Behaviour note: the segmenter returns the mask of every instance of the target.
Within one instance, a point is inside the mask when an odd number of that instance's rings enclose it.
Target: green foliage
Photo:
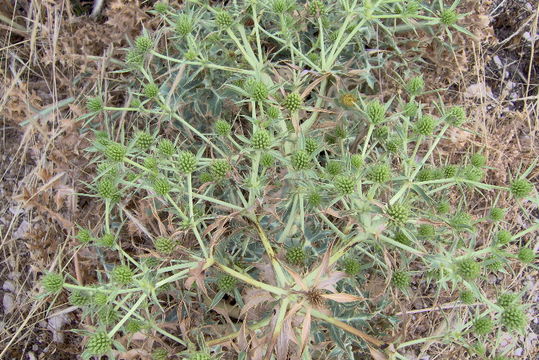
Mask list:
[[[393,274],[391,281],[394,286],[400,289],[405,289],[410,286],[410,282],[411,280],[409,274],[405,271],[400,270],[396,270]]]
[[[349,257],[343,260],[342,267],[345,273],[351,276],[353,276],[357,275],[360,271],[361,267],[360,263],[356,260],[350,257]]]
[[[236,287],[237,280],[233,276],[226,274],[221,274],[217,280],[217,285],[220,291],[226,292],[229,293],[233,291]]]
[[[512,293],[503,293],[498,296],[497,301],[497,305],[503,308],[507,308],[512,306],[513,305],[514,305],[518,298],[516,294]]]
[[[373,125],[374,124],[378,124],[384,121],[385,119],[386,108],[377,100],[374,101],[370,102],[367,106],[365,111],[367,115],[367,117]]]
[[[535,259],[535,254],[533,249],[525,247],[524,247],[519,250],[518,255],[517,255],[519,260],[524,263],[532,263]]]
[[[303,170],[308,169],[311,165],[311,157],[306,151],[302,150],[298,150],[293,154],[292,159],[292,165],[294,169],[299,170]]]
[[[492,208],[489,215],[491,220],[495,222],[498,222],[503,220],[505,216],[505,210],[501,208]]]
[[[465,304],[469,305],[474,303],[476,299],[475,296],[472,291],[468,290],[465,290],[460,292],[459,297],[460,301],[464,303]]]
[[[167,350],[164,348],[158,348],[152,352],[152,360],[164,360],[168,359],[169,354]]]
[[[291,92],[293,93],[288,94],[285,99],[283,103],[283,107],[291,112],[294,112],[299,110],[300,109],[303,102],[300,95],[296,92]]]
[[[83,244],[87,244],[91,242],[92,238],[92,236],[90,230],[88,229],[80,228],[76,236],[77,240],[81,243]]]
[[[410,209],[405,204],[397,203],[396,204],[388,206],[386,212],[387,210],[387,214],[390,218],[390,221],[394,224],[399,225],[403,224],[408,220],[410,213]]]
[[[195,155],[190,152],[186,151],[184,151],[179,154],[178,161],[178,168],[182,173],[189,174],[195,171],[196,169],[197,163],[197,159]]]

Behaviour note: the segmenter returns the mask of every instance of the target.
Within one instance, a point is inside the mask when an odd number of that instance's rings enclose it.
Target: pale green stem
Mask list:
[[[192,195],[193,197],[220,205],[236,210],[240,211],[244,210],[244,208],[227,202],[223,201],[197,193],[193,193]]]
[[[115,325],[113,329],[109,331],[108,336],[109,338],[113,338],[114,335],[123,325],[135,312],[144,301],[146,300],[147,296],[146,294],[141,294],[138,301],[134,304],[119,322]]]
[[[249,190],[249,202],[248,200],[249,207],[253,206],[258,190],[258,173],[261,154],[260,151],[257,150],[255,154],[254,158],[252,162],[251,173],[251,187]]]
[[[179,272],[164,279],[160,281],[155,284],[155,287],[158,288],[168,283],[176,281],[183,278],[186,274],[188,274],[191,269],[186,269],[184,270]]]
[[[239,73],[248,75],[252,75],[255,73],[251,70],[247,70],[224,66],[211,63],[202,62],[188,61],[172,58],[165,55],[160,54],[154,51],[150,52],[155,56],[173,62],[181,64],[191,65],[205,67],[218,70],[223,70],[223,71]]]
[[[220,155],[226,158],[227,157],[225,152],[223,151],[218,147],[204,135],[201,133],[195,128],[181,117],[175,113],[172,113],[172,115],[176,120],[180,121],[183,125],[191,130],[205,142],[218,152]]]
[[[192,176],[190,172],[187,177],[188,192],[189,208],[189,218],[191,222],[194,222],[193,203],[193,199],[192,180]]]
[[[362,158],[366,158],[365,157],[370,140],[371,137],[374,129],[374,125],[371,123],[369,126],[368,132],[364,140],[363,148],[362,153]]]
[[[418,166],[412,175],[411,175],[410,179],[413,180],[417,174],[428,160],[430,156],[449,127],[451,125],[447,124],[442,128],[442,129],[431,146],[430,147],[428,151],[423,158],[421,162],[419,168]]]
[[[190,262],[188,263],[184,263],[170,266],[166,267],[160,268],[157,270],[156,271],[157,274],[160,274],[173,271],[180,270],[186,268],[192,268],[198,266],[198,262]]]
[[[215,265],[221,269],[224,272],[240,280],[253,286],[269,292],[279,296],[283,296],[288,293],[286,290],[267,284],[261,282],[252,278],[246,274],[240,273],[226,266],[216,262]]]
[[[276,276],[277,284],[280,286],[284,286],[286,282],[286,278],[283,270],[281,266],[277,260],[274,252],[269,240],[256,217],[252,221],[254,222],[266,252],[271,260]]]

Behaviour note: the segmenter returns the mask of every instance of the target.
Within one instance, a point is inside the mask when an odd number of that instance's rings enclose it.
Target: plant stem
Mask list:
[[[134,304],[119,322],[115,325],[113,329],[110,330],[108,334],[109,338],[113,338],[114,335],[128,319],[132,316],[142,303],[146,300],[147,296],[146,294],[141,294],[138,301]]]
[[[252,278],[245,274],[240,273],[222,264],[215,262],[215,265],[221,269],[224,272],[234,277],[255,287],[262,289],[279,296],[283,296],[288,293],[286,290],[267,284],[261,282]]]

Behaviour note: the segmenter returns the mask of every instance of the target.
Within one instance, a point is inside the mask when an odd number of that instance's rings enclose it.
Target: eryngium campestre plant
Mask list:
[[[462,26],[457,5],[445,8],[441,2],[391,1],[239,1],[217,2],[187,0],[179,9],[174,1],[149,12],[159,20],[127,49],[126,71],[134,76],[125,97],[136,96],[127,109],[105,105],[101,99],[118,99],[118,92],[89,100],[84,123],[98,130],[90,150],[98,170],[88,198],[100,216],[103,221],[89,226],[95,234],[115,234],[108,246],[82,238],[70,252],[78,251],[84,242],[84,256],[94,267],[82,285],[74,274],[43,277],[44,293],[64,300],[63,288],[72,293],[72,301],[83,308],[80,318],[85,329],[98,329],[88,342],[88,354],[99,355],[115,346],[124,353],[141,345],[136,341],[126,341],[123,332],[140,331],[151,336],[155,348],[165,346],[180,358],[235,358],[256,353],[269,357],[354,359],[358,354],[374,352],[400,359],[410,346],[429,343],[432,338],[389,337],[412,299],[422,298],[426,286],[458,316],[442,342],[454,340],[457,347],[473,337],[473,319],[492,318],[492,331],[525,327],[524,305],[498,306],[488,297],[499,292],[479,275],[497,260],[507,265],[520,261],[507,242],[526,244],[537,225],[527,218],[530,228],[498,240],[500,214],[478,213],[479,205],[468,198],[479,191],[492,205],[512,194],[516,201],[536,194],[526,168],[506,186],[485,184],[486,162],[476,154],[457,166],[436,145],[445,142],[454,127],[466,128],[473,119],[462,106],[441,104],[445,94],[418,76],[380,78],[380,70],[397,64],[398,74],[421,74],[413,60],[435,35],[434,47],[455,49],[454,44],[437,44],[457,32],[469,34]],[[422,36],[409,43],[417,25]],[[58,268],[68,272],[74,267],[58,262]],[[501,353],[493,341],[490,354]],[[143,329],[131,325],[134,320],[145,325]],[[525,249],[520,259],[531,259]],[[459,293],[463,302],[454,306]],[[480,334],[488,327],[478,324]]]

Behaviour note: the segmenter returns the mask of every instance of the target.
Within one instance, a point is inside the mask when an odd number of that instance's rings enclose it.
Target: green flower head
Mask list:
[[[306,258],[305,251],[304,253],[303,247],[299,246],[293,246],[288,249],[286,255],[286,259],[290,264],[300,266],[298,265],[303,265]]]
[[[519,199],[528,196],[533,189],[533,185],[527,180],[523,178],[518,178],[520,179],[516,179],[511,183],[510,187],[510,191],[513,195],[515,198]]]
[[[367,174],[367,179],[375,183],[382,183],[386,182],[390,180],[392,175],[391,170],[388,164],[380,164],[376,165],[373,165],[369,170]]]
[[[410,285],[411,279],[409,274],[405,271],[399,270],[397,270],[393,272],[393,273],[391,281],[394,286],[399,289],[404,289],[409,287]]]
[[[149,51],[153,48],[153,41],[147,36],[142,35],[144,36],[140,36],[135,39],[135,47],[139,52],[144,53],[148,52]]]
[[[197,159],[195,155],[188,151],[184,151],[179,154],[178,161],[178,168],[182,173],[189,174],[195,171],[196,169],[197,163]]]
[[[474,280],[480,275],[481,271],[481,266],[478,262],[471,258],[458,261],[456,265],[456,270],[459,275],[465,280]]]
[[[117,283],[122,285],[126,285],[130,284],[133,280],[134,273],[133,272],[127,265],[120,265],[115,267],[112,271],[111,276],[113,280]]]
[[[255,131],[251,138],[251,143],[254,149],[266,149],[270,147],[271,143],[271,139],[270,135],[268,131],[263,129],[262,129]]]
[[[143,150],[145,150],[149,149],[152,145],[154,141],[154,138],[150,133],[142,131],[138,133],[137,134],[135,143],[137,147]]]
[[[342,267],[345,273],[351,276],[353,276],[357,275],[360,271],[361,267],[358,261],[350,257],[343,259]]]
[[[86,345],[86,351],[91,355],[95,356],[99,356],[103,355],[107,353],[111,350],[112,342],[107,333],[103,331],[101,331],[92,335]]]
[[[377,100],[375,100],[369,103],[368,103],[365,111],[369,120],[370,120],[372,124],[378,124],[385,120],[385,114],[386,110],[383,104],[382,104]]]
[[[473,329],[475,334],[480,335],[486,335],[492,331],[493,327],[493,323],[490,317],[485,316],[480,318],[476,319],[473,325]]]
[[[226,274],[221,274],[217,280],[217,285],[220,291],[222,291],[228,293],[232,292],[236,287],[237,280],[233,276]]]
[[[157,147],[159,152],[163,155],[167,157],[170,157],[176,153],[176,147],[173,142],[167,139],[161,139],[159,142]]]
[[[304,150],[300,150],[298,151],[292,155],[292,165],[294,169],[299,170],[303,170],[308,169],[311,165],[311,156]]]
[[[175,249],[176,245],[175,241],[167,237],[159,237],[154,240],[154,246],[157,251],[162,254],[167,255],[171,255]]]
[[[334,184],[337,191],[340,195],[349,195],[353,193],[355,189],[356,180],[351,177],[347,176],[338,176],[335,180]]]
[[[525,328],[527,324],[527,319],[525,314],[521,308],[513,305],[506,307],[502,313],[501,318],[501,323],[509,330],[520,330]]]
[[[300,109],[303,101],[302,100],[301,96],[297,92],[293,92],[289,94],[288,94],[283,103],[283,107],[291,112],[292,112],[296,111]]]
[[[425,115],[415,123],[414,132],[420,135],[427,136],[432,135],[435,129],[436,125],[436,120],[432,117],[433,116]]]
[[[232,126],[227,122],[223,120],[220,119],[216,121],[215,126],[215,130],[216,134],[222,137],[226,137],[230,135]]]

